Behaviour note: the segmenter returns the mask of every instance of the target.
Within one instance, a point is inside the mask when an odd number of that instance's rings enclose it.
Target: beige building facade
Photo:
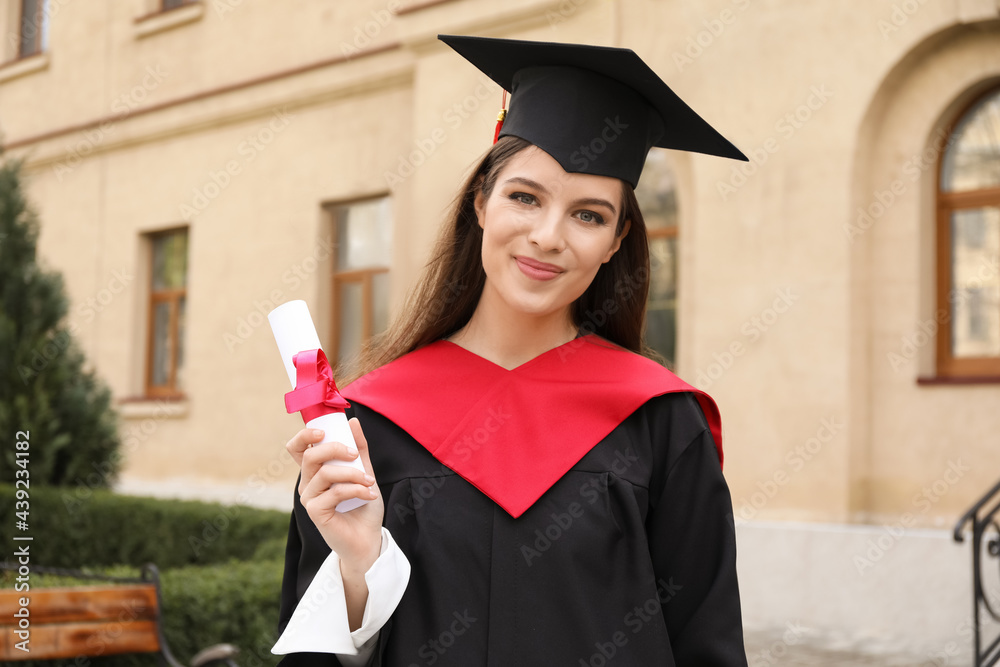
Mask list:
[[[836,3],[746,0],[586,0],[290,2],[203,0],[165,9],[156,0],[39,2],[38,35],[23,54],[23,2],[0,0],[6,62],[0,69],[0,131],[8,154],[25,158],[28,192],[42,220],[40,257],[66,277],[78,340],[119,401],[126,463],[118,486],[127,492],[174,493],[288,508],[297,469],[282,447],[302,422],[282,409],[288,383],[265,315],[282,301],[307,300],[327,351],[346,354],[403,303],[469,166],[489,147],[501,98],[499,88],[435,38],[439,32],[632,47],[678,94],[752,158],[748,164],[656,149],[657,172],[642,186],[677,204],[662,269],[677,271],[670,312],[676,373],[713,396],[722,412],[727,468],[740,540],[748,624],[770,629],[791,622],[878,625],[880,616],[833,618],[818,601],[830,591],[817,583],[806,596],[770,604],[779,576],[805,553],[843,574],[840,590],[871,593],[865,559],[883,581],[938,566],[967,589],[967,555],[941,532],[1000,477],[1000,174],[989,156],[1000,153],[1000,125],[1000,7],[996,0],[906,0]],[[970,606],[957,596],[927,629],[883,627],[885,633],[945,644]],[[892,569],[867,554],[867,544],[902,525]]]

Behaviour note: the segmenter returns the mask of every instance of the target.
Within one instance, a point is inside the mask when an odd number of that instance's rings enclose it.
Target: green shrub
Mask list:
[[[283,546],[289,521],[287,512],[201,502],[123,496],[84,487],[41,487],[32,485],[30,489],[29,529],[22,534],[32,535],[31,554],[33,564],[55,567],[107,566],[121,564],[139,566],[150,561],[163,570],[190,565],[218,563],[234,559],[244,560],[283,553]],[[0,526],[15,526],[15,488],[0,484]]]
[[[111,403],[111,393],[102,378],[89,368],[76,338],[76,326],[65,319],[70,306],[61,274],[46,268],[37,261],[37,241],[41,224],[29,205],[22,185],[21,160],[5,159],[0,165],[0,354],[0,445],[0,481],[12,483],[18,470],[17,442],[27,442],[32,482],[53,485],[68,485],[86,477],[96,486],[107,486],[117,472],[119,461],[118,419]]]
[[[284,558],[287,541],[287,534],[262,542],[255,551],[251,560],[257,561],[260,560],[283,560]]]
[[[188,567],[164,573],[162,577],[164,594],[166,632],[170,646],[179,659],[186,664],[196,652],[212,644],[226,642],[237,645],[242,651],[237,661],[242,667],[255,667],[275,665],[281,657],[270,654],[270,649],[277,640],[280,592],[283,567],[282,559],[257,562],[234,562],[204,567]]]

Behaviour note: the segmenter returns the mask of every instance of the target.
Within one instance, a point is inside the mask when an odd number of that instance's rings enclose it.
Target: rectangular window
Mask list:
[[[184,341],[188,247],[188,230],[185,228],[151,235],[151,266],[149,328],[146,381],[146,395],[153,397],[179,397],[183,391]]]
[[[21,8],[19,20],[18,58],[24,58],[43,52],[47,39],[46,0],[21,0],[20,4]]]
[[[341,365],[342,372],[349,372],[363,346],[372,336],[385,330],[388,325],[389,269],[392,251],[392,215],[389,197],[331,206],[330,210],[333,218],[336,248],[333,272],[333,341],[329,348],[331,363]]]

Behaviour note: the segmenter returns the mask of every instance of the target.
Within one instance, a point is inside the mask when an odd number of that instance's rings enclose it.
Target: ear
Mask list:
[[[484,228],[484,223],[486,200],[482,191],[481,185],[476,185],[476,193],[474,199],[474,208],[477,218],[478,225],[482,228]]]
[[[631,224],[631,220],[625,220],[622,231],[615,239],[611,247],[602,262],[603,263],[607,263],[619,249],[622,241],[629,232]]]

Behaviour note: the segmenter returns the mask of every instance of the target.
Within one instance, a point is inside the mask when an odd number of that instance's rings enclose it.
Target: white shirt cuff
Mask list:
[[[387,529],[383,527],[380,555],[365,574],[368,596],[361,627],[350,632],[339,556],[332,550],[321,566],[294,610],[284,631],[270,652],[280,655],[301,652],[333,653],[355,656],[364,664],[376,647],[374,639],[396,608],[406,588],[410,571],[410,564],[398,547]]]

